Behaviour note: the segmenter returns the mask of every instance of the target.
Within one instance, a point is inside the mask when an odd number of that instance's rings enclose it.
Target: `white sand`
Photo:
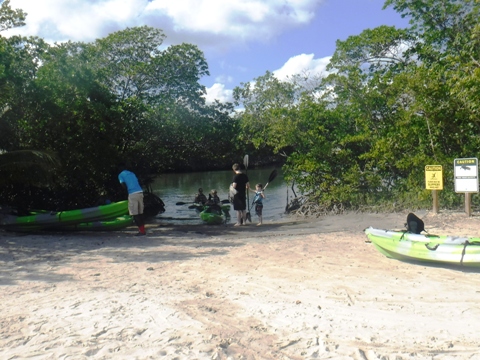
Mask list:
[[[410,264],[386,258],[365,241],[364,228],[371,226],[389,229],[402,229],[407,213],[397,214],[349,214],[306,221],[293,219],[258,227],[253,224],[240,228],[217,226],[148,226],[149,237],[134,238],[135,228],[113,233],[38,234],[30,235],[0,232],[0,359],[396,359],[478,359],[480,355],[480,271]],[[480,216],[467,217],[459,212],[436,215],[422,214],[428,231],[440,234],[480,236]]]

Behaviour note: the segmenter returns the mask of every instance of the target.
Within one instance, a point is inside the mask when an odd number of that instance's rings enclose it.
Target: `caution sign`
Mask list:
[[[462,159],[455,159],[454,162],[455,189],[455,192],[464,193],[477,192],[479,191],[478,174],[478,158],[464,158]]]
[[[426,189],[429,190],[443,190],[443,170],[441,165],[426,165],[425,168],[425,179]]]

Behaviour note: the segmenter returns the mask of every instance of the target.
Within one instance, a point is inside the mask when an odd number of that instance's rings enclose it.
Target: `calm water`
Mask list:
[[[228,199],[228,189],[234,175],[233,171],[218,171],[161,175],[152,185],[153,191],[157,195],[165,202],[166,212],[157,216],[157,221],[161,223],[168,223],[189,224],[202,223],[196,210],[188,209],[189,204],[192,204],[199,187],[203,188],[206,195],[213,189],[216,189],[221,200]],[[265,191],[267,199],[264,202],[263,216],[265,222],[279,219],[286,216],[284,213],[287,202],[287,188],[289,199],[293,198],[293,193],[290,187],[284,182],[283,175],[280,169],[277,169],[278,173],[277,177],[269,184]],[[264,187],[273,169],[274,168],[268,168],[264,169],[256,169],[248,170],[247,173],[252,187],[257,183],[262,183]],[[254,213],[253,207],[250,211],[252,216],[252,223],[258,220]],[[249,191],[249,207],[253,199],[254,193]],[[188,203],[185,205],[176,205],[177,202],[183,202]],[[232,207],[231,214],[232,218],[236,217]]]

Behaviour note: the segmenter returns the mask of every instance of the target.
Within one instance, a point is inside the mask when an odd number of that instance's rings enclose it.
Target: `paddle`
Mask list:
[[[245,155],[243,161],[245,168],[245,173],[247,174],[248,165],[249,157],[248,155]],[[249,208],[246,214],[246,220],[249,220],[247,221],[252,222],[251,219],[250,209]],[[249,204],[249,190],[246,189],[247,193],[247,204]]]
[[[270,174],[267,182],[265,186],[264,187],[264,191],[267,188],[268,184],[274,180],[276,178],[277,174],[277,170],[275,168]]]
[[[176,205],[183,205],[192,204],[190,205],[194,207],[193,208],[196,206],[189,202],[188,203],[184,202],[177,202]],[[223,199],[225,200],[221,200],[222,205],[223,204],[227,204],[231,202],[227,199]]]
[[[266,189],[269,183],[273,181],[276,177],[278,173],[276,169],[274,169],[270,174],[267,182],[263,189],[264,190]],[[249,212],[253,205],[253,201],[249,209]]]

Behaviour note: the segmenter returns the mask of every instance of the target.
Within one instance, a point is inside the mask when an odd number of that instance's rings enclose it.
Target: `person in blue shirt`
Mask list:
[[[118,176],[119,182],[128,193],[128,205],[129,213],[133,218],[139,230],[136,236],[142,236],[146,235],[145,224],[143,215],[144,207],[143,194],[143,190],[140,185],[136,176],[133,172],[129,171],[123,162],[119,167],[120,174]]]
[[[254,195],[253,203],[255,206],[255,210],[256,214],[259,218],[259,223],[256,225],[258,226],[262,225],[263,219],[263,200],[266,199],[263,188],[263,185],[260,183],[258,183],[255,190],[252,189],[250,190],[255,192],[255,197]]]

